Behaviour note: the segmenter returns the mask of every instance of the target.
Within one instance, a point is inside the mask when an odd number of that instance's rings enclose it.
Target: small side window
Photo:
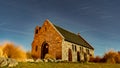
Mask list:
[[[85,52],[84,51],[83,47],[81,47],[81,53]]]
[[[76,44],[75,46],[75,51],[77,51]]]
[[[88,48],[87,50],[87,54],[90,54],[90,52]]]
[[[38,46],[36,46],[35,50],[37,53],[38,47]]]
[[[74,52],[74,45],[72,43],[72,49]]]
[[[47,31],[47,28],[45,26],[45,31]]]
[[[82,51],[82,47],[80,47],[80,53]]]
[[[86,49],[86,53],[89,54],[89,49]]]
[[[38,34],[38,29],[36,29],[35,34]]]

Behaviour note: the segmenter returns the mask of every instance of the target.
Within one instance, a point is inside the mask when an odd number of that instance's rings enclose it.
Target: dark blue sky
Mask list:
[[[48,19],[55,24],[60,26],[75,33],[76,33],[80,32],[81,36],[87,40],[95,49],[95,55],[103,55],[103,53],[112,48],[117,51],[120,50],[120,0],[0,0],[0,42],[7,41],[11,41],[21,45],[27,50],[31,50],[31,44],[33,39],[34,29],[37,25],[43,26],[42,25],[45,19]]]

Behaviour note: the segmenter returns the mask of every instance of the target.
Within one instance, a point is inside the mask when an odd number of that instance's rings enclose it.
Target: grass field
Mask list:
[[[27,63],[23,62],[25,63],[18,63],[20,64],[13,68],[120,68],[120,64],[112,64],[98,63]],[[5,68],[5,67],[4,66],[4,68]]]

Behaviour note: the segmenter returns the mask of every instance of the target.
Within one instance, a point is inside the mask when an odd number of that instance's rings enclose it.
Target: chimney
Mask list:
[[[76,34],[80,37],[80,33]]]

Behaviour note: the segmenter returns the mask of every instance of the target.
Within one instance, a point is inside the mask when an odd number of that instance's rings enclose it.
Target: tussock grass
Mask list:
[[[114,64],[100,63],[33,63],[21,62],[23,63],[19,63],[19,65],[13,68],[119,68],[120,66],[120,64]]]
[[[24,61],[25,58],[26,60],[26,53],[20,46],[13,44],[15,43],[10,42],[6,42],[0,46],[1,47],[2,47],[0,52],[1,56],[0,57],[12,58],[17,60],[20,61]]]

